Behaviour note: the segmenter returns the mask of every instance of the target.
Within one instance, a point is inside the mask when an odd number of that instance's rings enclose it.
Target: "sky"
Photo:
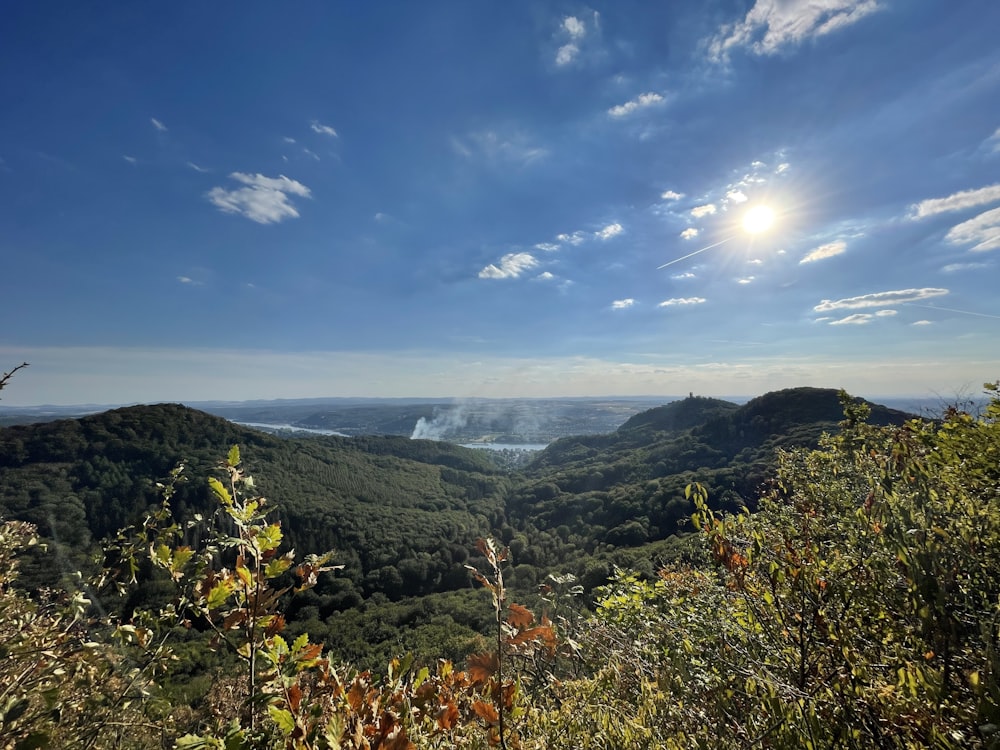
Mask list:
[[[751,395],[793,386],[843,387],[861,396],[972,393],[1000,377],[1000,7],[994,0],[753,0],[557,2],[483,0],[113,3],[55,1],[6,6],[0,39],[0,371],[28,361],[3,390],[3,405],[82,404],[321,397],[531,397],[658,394]]]

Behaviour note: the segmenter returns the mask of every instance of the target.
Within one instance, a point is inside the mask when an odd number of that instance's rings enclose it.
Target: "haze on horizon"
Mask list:
[[[971,393],[999,377],[997,279],[1000,232],[1000,5],[982,0],[946,6],[934,0],[716,0],[695,4],[628,0],[566,5],[453,3],[139,5],[101,9],[64,1],[8,8],[0,51],[0,287],[6,320],[0,331],[0,371],[30,361],[3,393],[0,405],[114,403],[325,397],[541,397],[656,394],[751,395],[794,386],[842,387],[865,397]]]

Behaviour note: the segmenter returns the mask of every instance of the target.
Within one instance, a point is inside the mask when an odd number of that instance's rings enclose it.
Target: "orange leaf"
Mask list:
[[[456,725],[460,717],[458,709],[454,702],[448,702],[441,710],[436,719],[439,728],[443,730],[449,730]]]
[[[499,661],[495,653],[471,654],[468,658],[469,671],[474,683],[479,683],[486,682],[494,674],[499,670]]]
[[[539,626],[522,631],[508,640],[509,645],[518,645],[530,642],[535,642],[555,647],[556,643],[555,633],[551,627]]]
[[[514,603],[510,604],[507,619],[508,623],[516,629],[521,630],[531,624],[534,619],[534,614],[524,606]]]
[[[472,709],[480,718],[489,723],[497,723],[499,720],[499,716],[495,708],[491,705],[482,701],[475,701],[472,705]]]
[[[293,712],[297,713],[299,708],[302,692],[298,685],[294,684],[288,689],[288,698],[289,706]]]

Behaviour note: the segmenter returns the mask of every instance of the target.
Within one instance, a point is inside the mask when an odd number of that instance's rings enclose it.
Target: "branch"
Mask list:
[[[29,366],[28,362],[22,362],[21,364],[15,367],[9,372],[4,372],[2,376],[0,376],[0,390],[2,390],[7,384],[10,379],[17,371]]]

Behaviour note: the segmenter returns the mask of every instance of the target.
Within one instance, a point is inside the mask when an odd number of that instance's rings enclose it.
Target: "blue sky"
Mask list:
[[[700,393],[746,395],[797,385],[844,387],[862,395],[947,395],[1000,377],[1000,44],[1000,6],[993,0],[752,0],[568,2],[302,2],[290,3],[18,3],[6,8],[0,36],[0,221],[1,370],[30,361],[3,395],[7,405],[330,396],[542,396]],[[742,223],[747,210],[760,205],[775,213],[772,227],[752,234]]]

